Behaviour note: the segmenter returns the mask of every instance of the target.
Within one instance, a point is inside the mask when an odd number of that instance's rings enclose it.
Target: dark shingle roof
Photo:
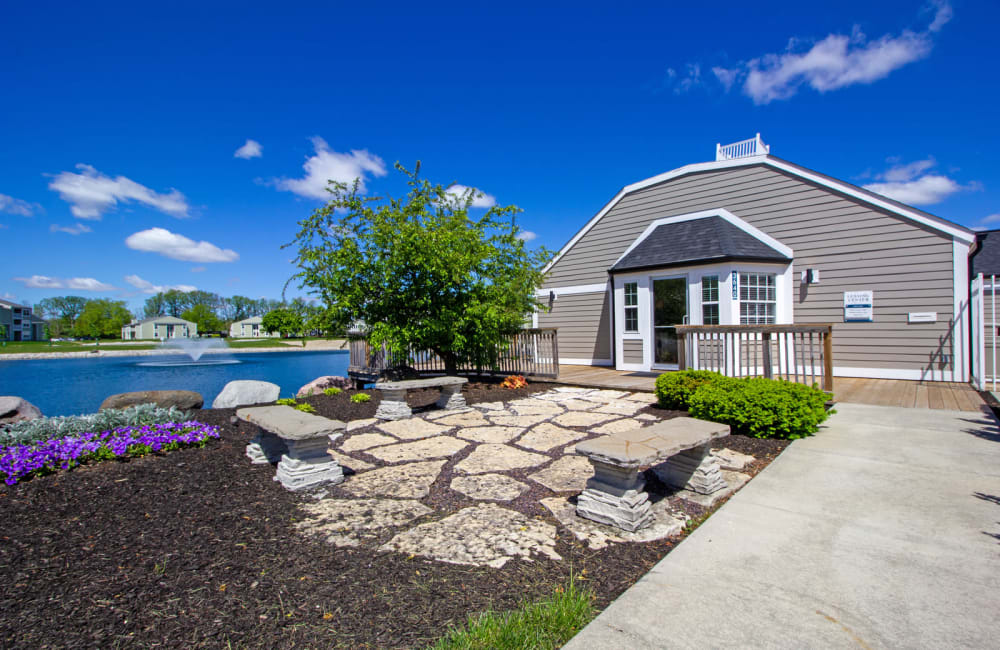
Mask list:
[[[677,266],[717,261],[734,260],[772,262],[787,262],[792,261],[786,255],[719,216],[712,216],[703,218],[661,225],[655,228],[649,235],[612,267],[612,271],[636,270],[647,268]]]
[[[971,272],[973,277],[981,273],[985,276],[1000,275],[1000,230],[991,230],[977,233],[978,248],[971,258]]]

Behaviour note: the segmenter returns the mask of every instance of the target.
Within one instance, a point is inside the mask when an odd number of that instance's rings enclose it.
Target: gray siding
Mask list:
[[[949,322],[953,309],[952,241],[947,236],[765,165],[692,174],[627,194],[550,269],[545,287],[554,287],[605,282],[607,270],[653,219],[722,207],[795,250],[794,320],[798,323],[834,322],[834,358],[836,366],[853,367],[941,370],[940,355],[953,353]],[[874,290],[875,323],[843,323],[843,291]],[[911,311],[937,311],[940,322],[933,324],[908,325],[907,313]],[[801,288],[797,271],[811,267],[821,270],[821,284]]]
[[[623,357],[622,362],[630,364],[639,364],[643,363],[643,340],[627,339],[623,341]]]
[[[606,291],[599,293],[591,293],[562,295],[553,303],[551,312],[539,312],[538,327],[553,327],[558,328],[559,357],[563,358],[584,359],[611,359],[611,316],[610,293]]]

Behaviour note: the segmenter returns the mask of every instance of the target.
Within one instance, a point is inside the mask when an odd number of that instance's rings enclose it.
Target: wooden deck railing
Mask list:
[[[679,368],[713,370],[732,377],[759,376],[770,378],[777,377],[808,384],[820,383],[824,391],[833,391],[832,324],[811,324],[804,325],[678,325],[676,329],[678,336]]]
[[[492,363],[460,365],[457,371],[461,374],[518,375],[556,379],[559,375],[557,328],[523,329],[507,338],[498,346]],[[387,369],[405,365],[413,368],[422,374],[445,374],[445,364],[437,354],[424,350],[410,350],[404,355],[392,355],[386,348],[373,346],[361,335],[354,335],[349,340],[350,357],[348,374],[354,378],[366,381],[376,381]]]

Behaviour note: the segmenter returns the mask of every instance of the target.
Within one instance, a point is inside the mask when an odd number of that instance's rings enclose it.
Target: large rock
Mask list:
[[[280,394],[280,387],[273,383],[251,380],[229,381],[212,403],[212,408],[229,408],[248,405],[268,403],[276,401]]]
[[[352,379],[341,376],[322,376],[313,380],[300,388],[295,397],[306,397],[322,393],[325,388],[335,387],[344,390],[349,390],[354,388]]]
[[[0,396],[0,425],[9,424],[38,418],[42,416],[41,411],[36,407],[22,398],[15,396]]]
[[[122,409],[141,404],[154,404],[160,407],[167,408],[173,407],[183,410],[201,409],[204,403],[203,395],[193,391],[179,390],[160,390],[158,391],[144,391],[130,392],[112,395],[105,399],[100,406],[100,410],[113,409]]]

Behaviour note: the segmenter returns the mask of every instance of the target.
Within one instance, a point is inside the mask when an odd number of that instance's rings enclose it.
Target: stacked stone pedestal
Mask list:
[[[344,480],[343,469],[327,452],[330,440],[327,436],[295,440],[286,440],[287,450],[281,457],[274,480],[278,481],[287,489],[296,491],[324,484],[337,484]]]
[[[265,431],[261,431],[253,438],[246,448],[246,454],[253,464],[272,464],[280,461],[282,455],[286,452],[287,448],[285,444],[279,437],[272,433]]]
[[[376,418],[382,420],[396,420],[408,418],[412,416],[412,410],[406,401],[406,397],[407,389],[391,389],[381,388],[381,401],[375,413]]]
[[[727,484],[721,473],[721,467],[718,459],[710,453],[710,445],[706,444],[680,452],[672,456],[665,462],[653,468],[654,472],[659,479],[669,486],[679,489],[687,489],[697,493],[707,495],[726,488]]]
[[[466,409],[467,403],[461,391],[462,384],[457,385],[446,385],[441,388],[441,394],[436,403],[437,407],[450,410],[459,409]]]
[[[381,400],[375,414],[376,418],[382,420],[397,420],[412,417],[412,411],[406,401],[407,391],[411,389],[430,388],[441,388],[441,395],[436,404],[441,408],[450,410],[467,408],[465,399],[461,392],[461,387],[469,381],[462,377],[445,376],[421,379],[379,383],[375,386],[381,391]]]
[[[577,515],[604,524],[612,525],[630,532],[634,532],[650,524],[653,520],[648,495],[644,490],[645,481],[639,476],[637,467],[623,467],[597,461],[591,459],[596,474],[588,480],[586,489],[577,497]]]

